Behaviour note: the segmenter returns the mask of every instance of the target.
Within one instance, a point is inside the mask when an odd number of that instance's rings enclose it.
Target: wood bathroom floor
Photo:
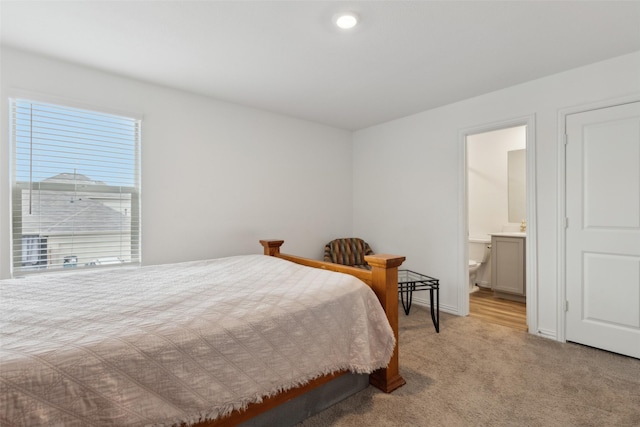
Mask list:
[[[479,290],[470,294],[470,303],[469,308],[470,312],[470,316],[478,318],[488,322],[498,324],[520,330],[527,331],[526,318],[526,304],[524,303],[497,298],[493,296],[493,292],[489,289],[479,288]]]

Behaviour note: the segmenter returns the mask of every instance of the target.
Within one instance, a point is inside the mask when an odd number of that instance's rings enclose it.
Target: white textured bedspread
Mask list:
[[[0,425],[39,426],[121,426],[168,425],[214,418],[319,376],[344,369],[364,373],[387,365],[396,341],[377,298],[369,287],[351,276],[302,266],[270,256],[253,255],[158,266],[55,274],[0,281]]]

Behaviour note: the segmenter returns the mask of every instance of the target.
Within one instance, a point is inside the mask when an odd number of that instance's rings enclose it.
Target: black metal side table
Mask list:
[[[414,291],[430,290],[430,306],[431,316],[436,332],[439,333],[439,280],[435,278],[415,272],[411,270],[398,270],[398,289],[400,294],[402,305],[406,315],[409,315]],[[434,290],[435,292],[435,306],[434,303]]]

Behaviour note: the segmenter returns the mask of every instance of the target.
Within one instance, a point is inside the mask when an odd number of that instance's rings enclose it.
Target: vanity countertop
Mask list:
[[[491,233],[491,236],[508,237],[518,237],[525,238],[526,236],[526,232],[498,232],[494,233]]]

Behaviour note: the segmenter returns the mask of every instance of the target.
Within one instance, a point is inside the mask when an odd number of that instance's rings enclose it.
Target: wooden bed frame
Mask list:
[[[284,242],[283,240],[259,240],[264,248],[264,254],[288,260],[302,265],[350,274],[367,283],[375,293],[384,309],[396,339],[396,347],[387,367],[373,372],[369,377],[370,384],[389,394],[406,383],[399,372],[398,345],[398,268],[404,261],[406,257],[386,254],[377,254],[365,256],[365,260],[373,269],[367,270],[280,253],[280,248]],[[230,416],[211,421],[204,421],[194,425],[198,427],[223,427],[234,426],[249,420],[286,402],[302,395],[346,373],[342,372],[334,374],[322,376],[300,387],[288,390],[275,396],[264,399],[262,403],[249,405],[248,409],[242,412],[234,411]]]

